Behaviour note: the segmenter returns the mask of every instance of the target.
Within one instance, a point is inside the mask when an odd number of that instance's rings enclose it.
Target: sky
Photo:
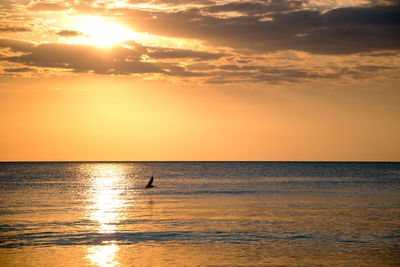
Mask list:
[[[32,0],[0,0],[0,161],[145,161],[152,160],[303,161],[400,161],[400,2],[388,0],[277,0],[256,1],[248,0],[82,0],[53,1]]]

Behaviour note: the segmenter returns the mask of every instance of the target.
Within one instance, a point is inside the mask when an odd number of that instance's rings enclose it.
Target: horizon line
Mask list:
[[[191,163],[189,162],[197,163],[213,163],[211,162],[219,163],[233,163],[237,162],[238,163],[242,162],[244,163],[248,162],[263,163],[263,162],[268,163],[268,162],[273,163],[400,163],[400,161],[390,161],[368,160],[361,161],[359,160],[47,160],[27,161],[24,160],[20,161],[0,161],[0,163],[173,163],[184,162]]]

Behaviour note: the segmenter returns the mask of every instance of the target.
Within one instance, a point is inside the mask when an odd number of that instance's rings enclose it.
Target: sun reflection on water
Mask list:
[[[118,223],[124,218],[124,207],[126,209],[127,201],[124,197],[126,189],[125,172],[123,166],[116,164],[99,164],[91,167],[90,172],[91,181],[90,196],[92,204],[88,207],[90,220],[99,223],[96,230],[100,233],[105,234],[115,233],[118,229]],[[120,263],[115,259],[119,248],[115,241],[108,241],[102,245],[94,246],[89,248],[87,258],[90,259],[93,265],[104,266],[112,266],[117,265]]]
[[[104,266],[114,266],[119,265],[119,262],[115,260],[115,257],[119,249],[119,247],[115,244],[109,244],[111,245],[106,245],[96,246],[90,247],[88,250],[89,253],[87,257],[91,262],[93,265]]]
[[[125,201],[121,196],[125,190],[123,185],[121,185],[124,174],[122,169],[114,165],[99,165],[95,170],[94,180],[92,186],[92,191],[93,193],[92,198],[93,204],[90,208],[91,212],[90,219],[99,223],[99,227],[98,231],[101,233],[111,233],[116,231],[116,225],[123,216],[122,211],[125,205]]]

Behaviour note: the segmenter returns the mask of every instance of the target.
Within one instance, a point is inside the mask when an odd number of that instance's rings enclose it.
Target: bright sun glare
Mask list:
[[[83,34],[80,38],[76,39],[76,42],[89,44],[93,45],[106,47],[120,43],[124,41],[130,40],[134,40],[137,34],[121,25],[116,23],[112,22],[105,18],[97,16],[86,16],[77,18],[77,23],[72,26],[75,30],[80,32]]]

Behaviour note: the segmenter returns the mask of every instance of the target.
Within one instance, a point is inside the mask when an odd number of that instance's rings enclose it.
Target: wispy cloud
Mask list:
[[[76,37],[81,35],[85,35],[82,32],[70,30],[62,30],[56,33],[56,34],[60,36],[67,37]]]
[[[0,27],[0,32],[28,32],[32,30],[26,27]]]
[[[32,68],[5,68],[4,71],[10,73],[19,73],[32,72],[36,72],[36,70]]]
[[[63,2],[44,2],[38,1],[40,2],[32,2],[28,5],[28,9],[34,11],[60,11],[68,9],[63,3]]]

